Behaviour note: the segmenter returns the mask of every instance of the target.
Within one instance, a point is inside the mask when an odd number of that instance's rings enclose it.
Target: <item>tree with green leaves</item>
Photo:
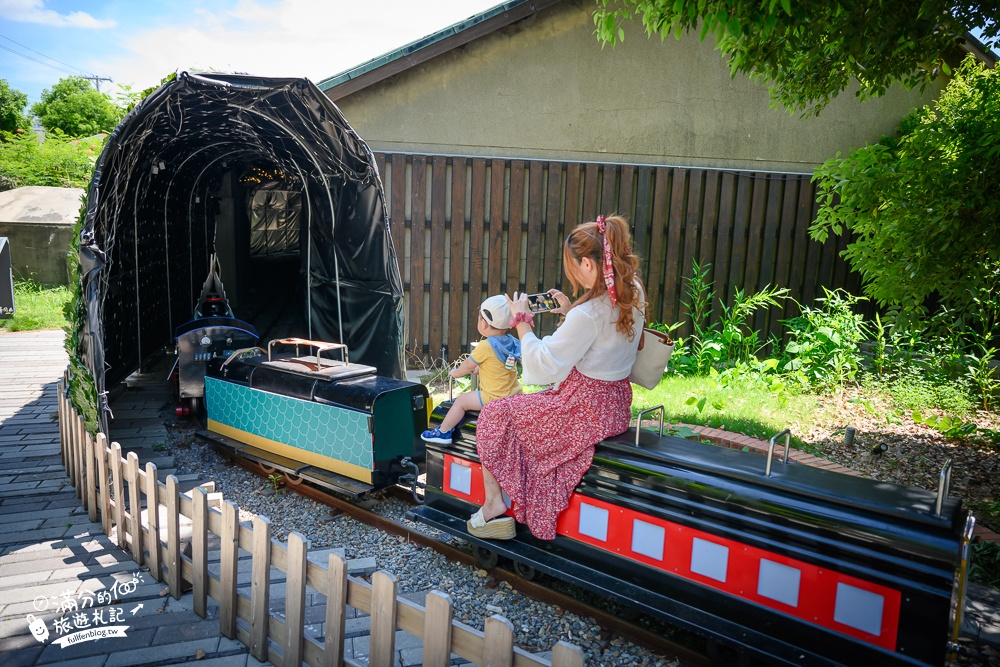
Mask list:
[[[830,234],[852,233],[853,239],[845,251],[846,258],[863,277],[865,292],[882,306],[893,306],[917,315],[922,314],[929,297],[936,296],[941,306],[992,336],[1000,324],[1000,174],[1000,70],[986,68],[969,56],[935,103],[914,111],[903,121],[897,136],[857,149],[847,156],[829,160],[815,173],[820,208],[810,234],[821,243]]]
[[[10,87],[9,83],[4,79],[0,79],[0,131],[13,133],[19,129],[26,130],[30,128],[30,121],[24,112],[28,102],[28,98],[26,94]]]
[[[881,96],[895,81],[909,88],[921,87],[940,73],[950,74],[947,59],[968,30],[979,28],[987,45],[997,45],[1000,31],[1000,3],[975,0],[596,0],[598,7],[594,14],[597,36],[602,43],[613,45],[625,37],[625,24],[638,17],[649,35],[679,36],[700,28],[700,39],[713,34],[717,47],[728,60],[732,75],[740,73],[769,85],[773,101],[792,111],[816,114],[856,79],[859,99]]]
[[[88,80],[79,76],[71,76],[62,79],[50,89],[44,89],[40,101],[32,106],[31,112],[38,117],[46,131],[59,130],[71,137],[91,136],[100,133],[110,133],[115,127],[122,117],[122,110],[116,106],[108,95],[101,93],[92,87]]]

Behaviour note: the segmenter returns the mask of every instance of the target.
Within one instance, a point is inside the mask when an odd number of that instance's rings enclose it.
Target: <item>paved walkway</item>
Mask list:
[[[221,637],[213,607],[205,620],[193,613],[190,593],[177,600],[164,594],[165,586],[144,573],[134,561],[103,534],[99,523],[90,523],[61,464],[56,407],[57,383],[67,363],[61,331],[0,334],[0,666],[57,664],[78,667],[111,667],[119,665],[170,665],[197,659],[200,666],[233,667],[259,664],[241,643]],[[106,635],[71,644],[69,637],[84,637]],[[38,628],[38,638],[31,633],[30,626]],[[61,615],[66,623],[56,623]]]

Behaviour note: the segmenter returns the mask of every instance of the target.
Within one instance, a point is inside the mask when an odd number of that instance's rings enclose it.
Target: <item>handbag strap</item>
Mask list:
[[[656,331],[648,328],[649,320],[649,307],[648,294],[644,285],[640,277],[636,274],[635,278],[639,283],[642,292],[645,305],[643,330],[637,350],[642,350],[644,345],[644,334],[647,331],[656,336],[666,345],[673,345],[673,341],[668,333]]]
[[[647,292],[643,282],[640,277],[636,273],[635,278],[638,282],[641,290],[645,307],[644,314],[643,332],[640,336],[640,342],[637,349],[642,351],[644,344],[644,335],[646,327],[649,321],[649,305]]]

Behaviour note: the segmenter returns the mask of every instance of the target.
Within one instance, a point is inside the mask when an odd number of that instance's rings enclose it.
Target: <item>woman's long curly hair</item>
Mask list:
[[[583,289],[583,295],[573,304],[575,306],[608,292],[603,276],[603,237],[596,222],[586,222],[575,227],[565,239],[563,261],[567,276],[574,289],[574,297]],[[632,252],[632,243],[628,224],[622,216],[613,215],[605,218],[605,230],[611,249],[615,288],[619,313],[616,329],[630,340],[634,338],[633,326],[635,321],[633,307],[642,311],[644,307],[635,282],[640,263],[639,257]],[[598,270],[598,278],[593,287],[589,289],[578,282],[569,267],[571,261],[577,263],[586,256],[595,262]]]

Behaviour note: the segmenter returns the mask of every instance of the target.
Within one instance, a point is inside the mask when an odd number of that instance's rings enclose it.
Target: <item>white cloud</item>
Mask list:
[[[161,21],[154,27],[131,31],[122,44],[122,55],[85,64],[108,74],[117,82],[141,88],[156,84],[163,76],[176,70],[203,69],[244,72],[262,76],[306,77],[319,81],[468,17],[496,4],[497,0],[429,0],[419,3],[408,0],[371,0],[366,3],[343,0],[316,2],[308,0],[283,0],[273,3],[257,0],[242,0],[225,10],[201,12],[197,22],[180,19],[173,25]]]
[[[0,18],[18,22],[35,23],[59,27],[70,27],[92,29],[102,29],[113,28],[117,26],[117,21],[109,19],[97,19],[87,12],[75,11],[65,14],[45,8],[43,0],[0,0]]]

